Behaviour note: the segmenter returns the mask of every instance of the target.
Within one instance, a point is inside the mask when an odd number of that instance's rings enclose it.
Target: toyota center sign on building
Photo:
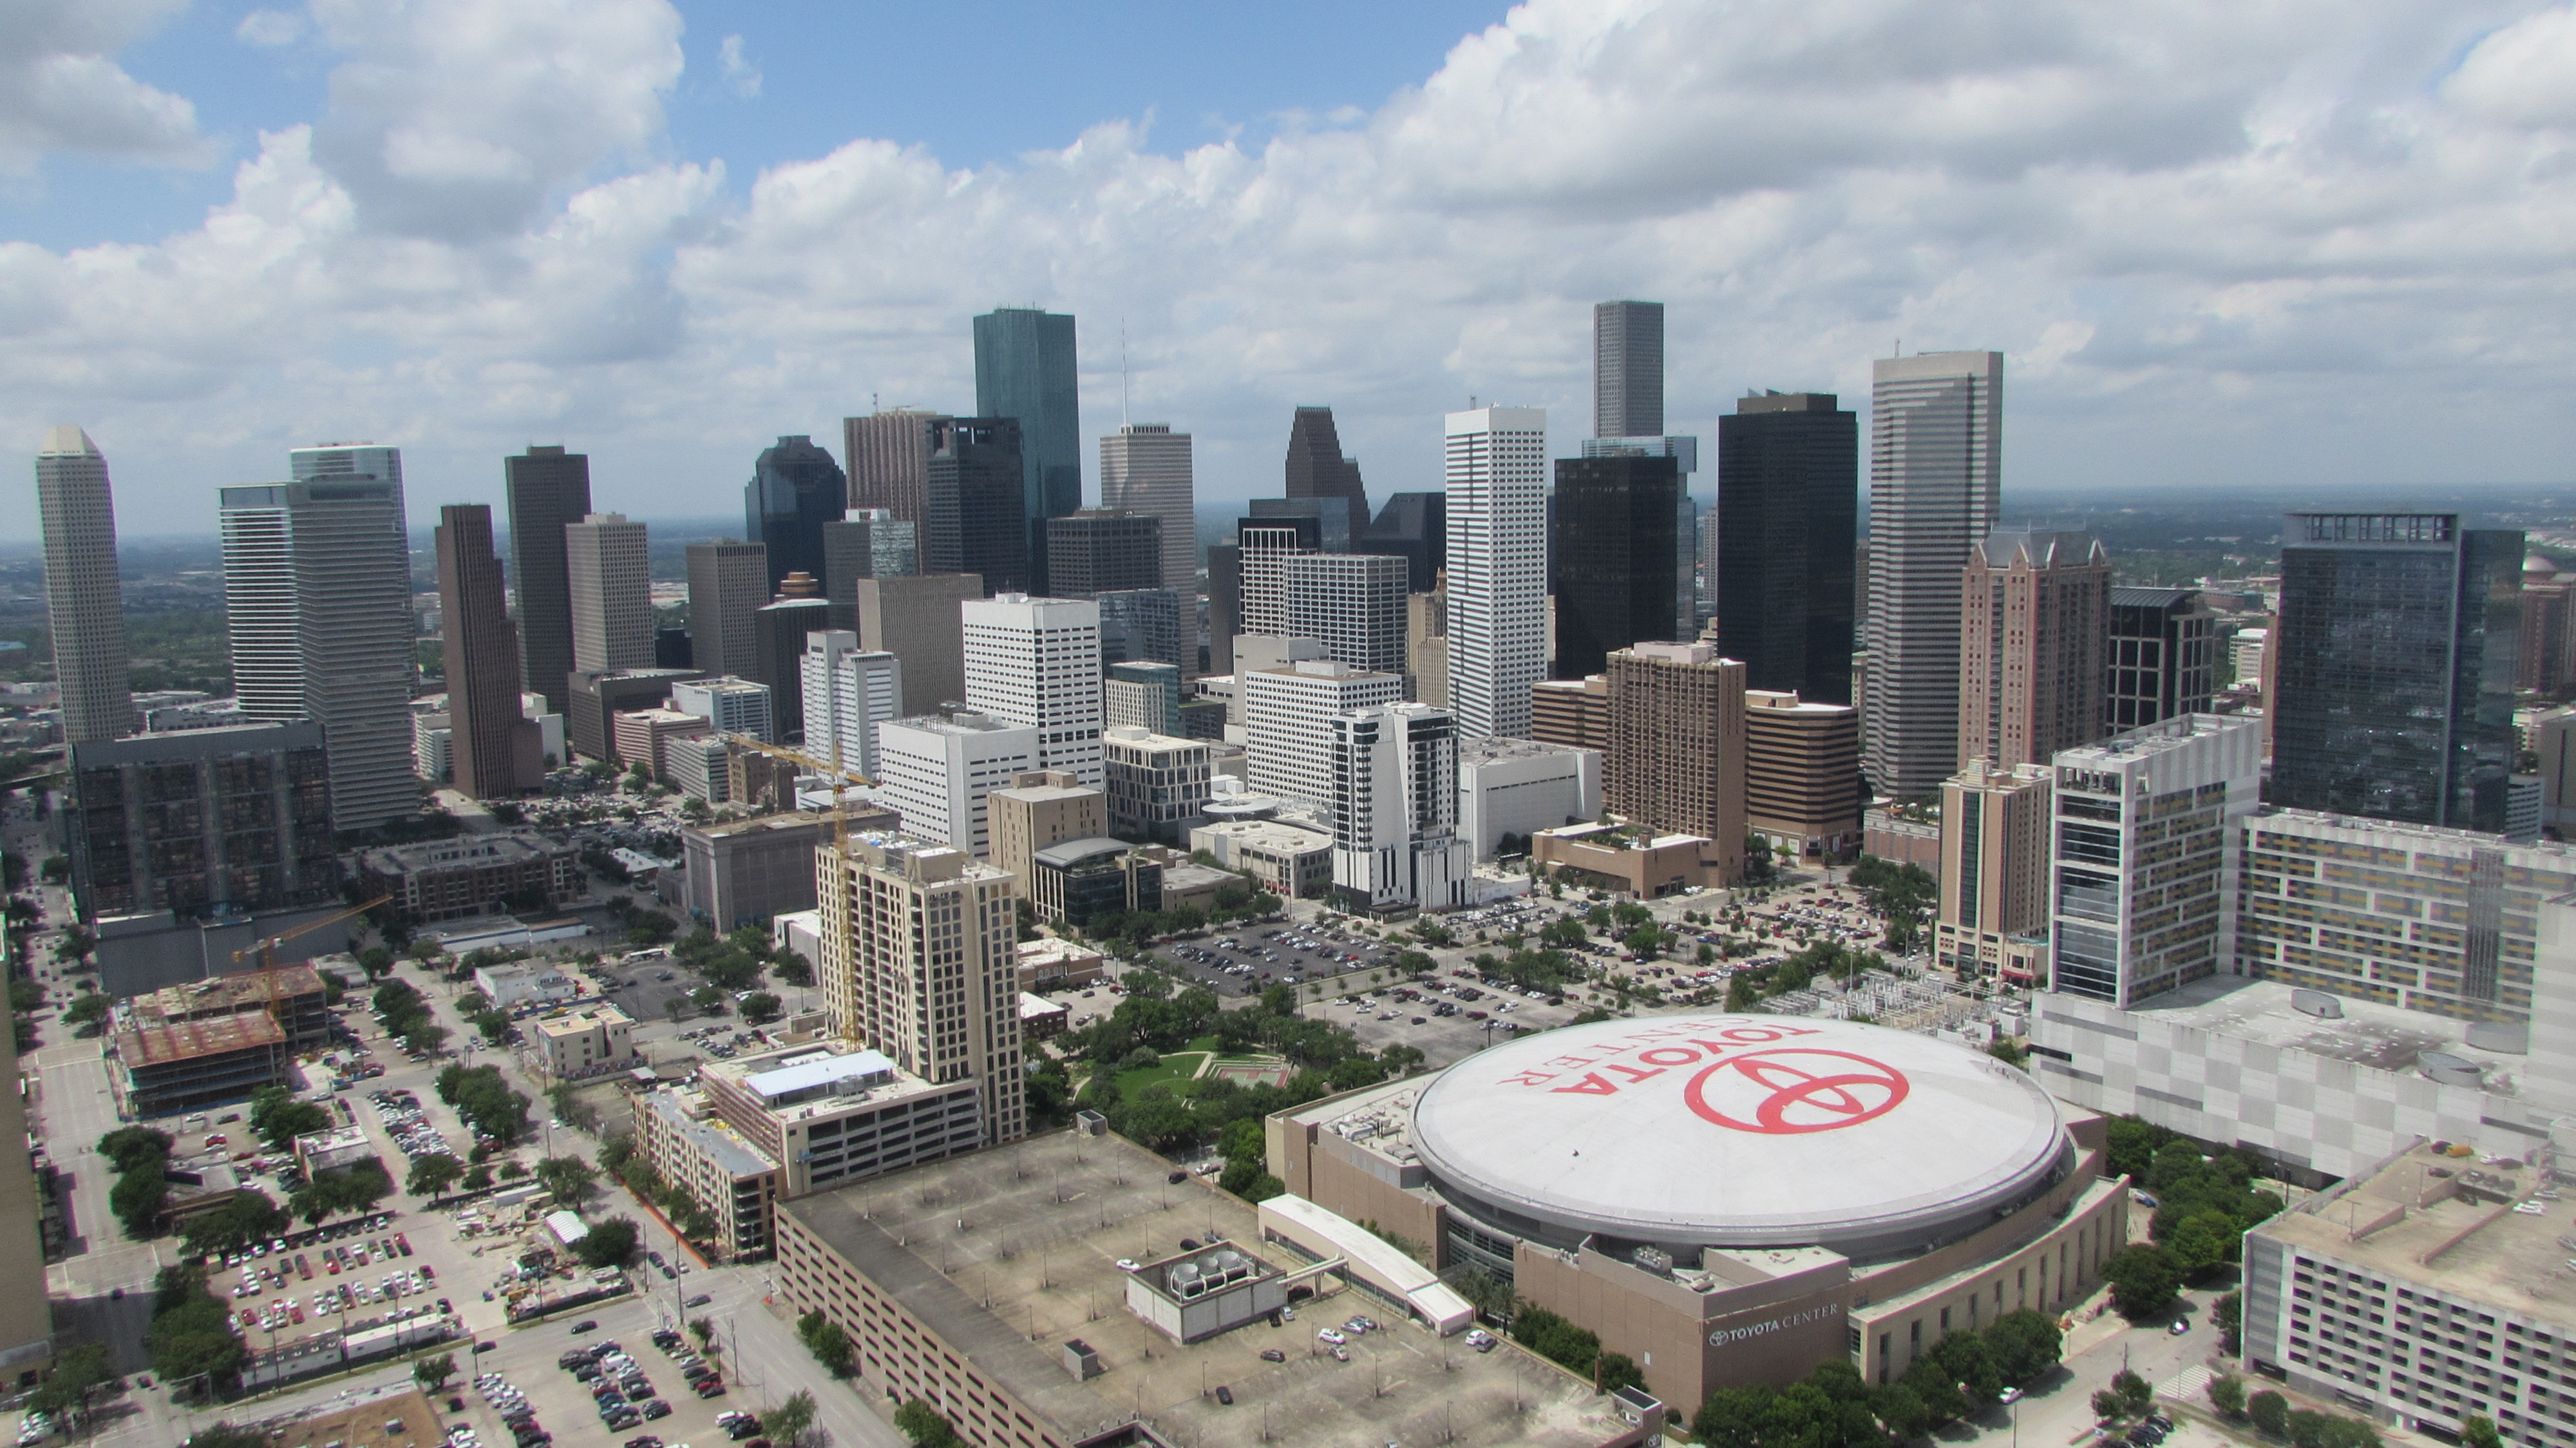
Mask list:
[[[1429,1076],[1348,1093],[1270,1118],[1270,1168],[1293,1192],[1338,1215],[1429,1245],[1444,1277],[1480,1270],[1639,1362],[1654,1394],[1686,1416],[1710,1390],[1758,1382],[1783,1385],[1835,1356],[1851,1360],[1869,1382],[1892,1381],[1946,1332],[1980,1326],[2021,1307],[2054,1313],[2079,1301],[2126,1238],[2126,1190],[2102,1177],[2103,1121],[2053,1100],[2022,1072],[1957,1043],[1876,1026],[1788,1017],[1705,1014],[1607,1021],[1519,1038]]]

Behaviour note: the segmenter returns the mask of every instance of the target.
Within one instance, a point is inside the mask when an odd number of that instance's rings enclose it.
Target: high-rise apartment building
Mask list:
[[[686,545],[691,667],[710,676],[755,676],[757,661],[754,614],[772,598],[765,545],[755,542],[725,539]]]
[[[825,569],[822,579],[835,628],[856,631],[858,579],[909,576],[919,573],[918,523],[901,520],[885,507],[854,508],[852,516],[823,525]]]
[[[2241,716],[2187,715],[2059,753],[2054,758],[2055,846],[2051,889],[2052,989],[2124,1006],[2220,971],[2237,955],[2235,937],[2240,911],[2230,909],[2228,855],[2241,818],[2259,807],[2263,721]],[[2287,915],[2313,919],[2303,879]]]
[[[1104,507],[1159,518],[1161,529],[1161,585],[1186,593],[1193,590],[1197,568],[1192,447],[1191,434],[1174,432],[1166,423],[1123,424],[1118,433],[1100,437],[1100,496]]]
[[[1971,556],[1963,586],[1958,713],[1959,764],[1981,757],[2005,765],[2043,762],[2059,751],[2099,739],[2104,711],[2104,650],[2108,624],[2111,564],[2097,539],[2079,532],[1999,531],[1980,541]]]
[[[1169,663],[1128,659],[1107,664],[1104,682],[1104,717],[1109,728],[1141,727],[1159,735],[1181,734],[1181,671]]]
[[[1743,664],[1720,657],[1713,643],[1641,642],[1610,654],[1607,661],[1608,708],[1604,795],[1610,812],[1653,829],[1698,836],[1709,840],[1712,857],[1702,859],[1730,885],[1741,873],[1747,835],[1745,686]]]
[[[1324,721],[1336,792],[1331,807],[1335,904],[1356,912],[1451,908],[1469,903],[1474,849],[1457,831],[1458,741],[1449,712],[1418,703],[1396,702],[1335,714]]]
[[[783,436],[757,456],[753,478],[745,486],[746,536],[766,546],[767,588],[776,593],[789,573],[802,571],[819,580],[826,575],[822,525],[844,517],[849,505],[846,474],[826,450],[814,444],[808,435]]]
[[[1492,407],[1448,414],[1445,420],[1449,695],[1460,739],[1497,735],[1528,737],[1530,720],[1530,688],[1546,675],[1546,415],[1544,409]]]
[[[1958,767],[1962,577],[1977,543],[1995,529],[2000,497],[2002,353],[1975,351],[1921,354],[1875,361],[1871,443],[1867,697],[1862,701],[1865,765],[1874,789],[1901,798],[1931,795]]]
[[[1859,484],[1856,417],[1833,394],[1764,392],[1739,399],[1736,412],[1719,418],[1717,498],[1700,552],[1721,652],[1745,662],[1750,688],[1796,692],[1811,702],[1849,704],[1854,630],[1854,559]]]
[[[930,424],[939,414],[917,409],[880,409],[868,415],[843,419],[844,460],[847,465],[849,508],[854,509],[884,509],[896,520],[917,525],[926,520]]]
[[[1664,305],[1657,302],[1622,300],[1595,304],[1595,437],[1618,438],[1658,435],[1664,433]]]
[[[1162,519],[1154,515],[1109,508],[1084,508],[1046,521],[1047,545],[1053,596],[1089,599],[1103,592],[1164,588]]]
[[[883,722],[876,731],[877,800],[899,812],[908,833],[945,842],[978,855],[988,855],[991,846],[986,799],[995,788],[1008,787],[1023,774],[1038,769],[1038,731],[978,713],[920,715]]]
[[[1337,789],[1328,719],[1350,711],[1402,701],[1403,680],[1399,675],[1358,670],[1336,661],[1309,659],[1277,667],[1248,669],[1237,678],[1246,734],[1246,781],[1253,792],[1328,805]]]
[[[1043,591],[1050,586],[1044,558],[1044,521],[1076,511],[1081,502],[1077,347],[1075,317],[1032,309],[1001,308],[973,319],[977,412],[982,419],[1016,419],[1024,484],[1022,570],[1011,574],[974,561],[943,565],[942,571],[983,571],[992,587]]]
[[[592,513],[563,528],[573,637],[574,671],[597,672],[654,666],[655,628],[651,602],[647,526],[617,513]]]
[[[1398,555],[1299,553],[1279,557],[1287,636],[1312,639],[1324,645],[1325,656],[1358,669],[1402,675],[1407,669],[1406,636],[1409,565]]]
[[[1006,593],[960,605],[967,707],[1038,731],[1039,767],[1073,774],[1088,786],[1101,784],[1103,712],[1099,610],[1095,603]]]
[[[2511,718],[2520,629],[2519,588],[2525,545],[2521,531],[2465,529],[2458,514],[2299,514],[2285,518],[2280,615],[2266,646],[2275,681],[2265,705],[2274,739],[2270,799],[2281,806],[2502,833],[2515,746]]]
[[[1538,741],[1573,748],[1586,748],[1606,752],[1609,747],[1609,686],[1605,675],[1593,675],[1580,680],[1543,681],[1533,687],[1533,722],[1530,737]]]
[[[904,715],[902,663],[891,653],[861,649],[854,631],[829,630],[810,634],[802,661],[805,753],[838,763],[846,770],[872,778],[877,776],[876,739],[879,725]]]
[[[1009,417],[939,418],[930,422],[926,511],[921,533],[922,568],[929,573],[978,573],[994,591],[1024,590],[1030,585],[1033,549],[1043,546],[1044,518],[1032,523],[1026,510],[1027,442],[1020,419]]]
[[[1578,678],[1601,670],[1608,653],[1639,641],[1665,639],[1676,632],[1676,509],[1686,498],[1675,459],[1638,453],[1556,460],[1551,589],[1555,599],[1556,678]]]
[[[474,799],[505,798],[543,783],[543,749],[538,723],[523,716],[518,632],[508,615],[503,569],[494,549],[490,507],[475,504],[444,506],[434,535],[450,728],[450,765],[456,789]]]
[[[568,706],[568,675],[575,669],[568,556],[564,528],[592,513],[588,458],[557,445],[531,445],[524,454],[504,458],[509,520],[509,548],[523,659],[525,689],[545,696],[548,712],[564,714]]]
[[[1008,875],[959,849],[898,835],[868,834],[817,850],[822,960],[816,970],[840,1034],[883,1053],[905,1071],[934,1084],[977,1082],[988,1145],[1014,1140],[1027,1133],[1016,961],[1017,917]]]
[[[2053,768],[2043,764],[1996,765],[1983,757],[1970,760],[1942,789],[1940,892],[1934,930],[1934,957],[1940,967],[1964,980],[1999,977],[2014,984],[2029,984],[2045,976],[2050,912]]]
[[[796,572],[783,581],[781,596],[754,613],[755,664],[750,677],[771,689],[773,717],[782,737],[789,742],[802,742],[805,715],[803,700],[803,662],[810,636],[830,629],[830,610],[815,579]]]
[[[1775,850],[1798,860],[1832,858],[1857,848],[1861,842],[1862,812],[1858,712],[1849,706],[1806,701],[1793,692],[1746,690],[1746,805],[1748,829]]]
[[[1188,847],[1190,830],[1204,820],[1203,809],[1212,792],[1209,744],[1130,726],[1109,728],[1104,735],[1104,788],[1107,798],[1108,833],[1126,841]]]
[[[1296,407],[1285,462],[1284,496],[1289,500],[1326,499],[1342,502],[1347,523],[1343,535],[1354,540],[1362,536],[1371,522],[1363,479],[1357,461],[1343,454],[1330,407]]]
[[[2215,691],[2217,645],[2216,616],[2197,589],[2115,586],[2110,591],[2109,625],[2106,646],[2106,733],[2115,733],[2189,713],[2209,712]]]
[[[965,686],[961,605],[986,595],[980,575],[930,573],[906,578],[861,580],[858,590],[860,648],[892,654],[901,661],[908,707],[917,713],[964,706]]]
[[[333,815],[339,830],[365,830],[418,813],[421,791],[413,770],[410,704],[415,671],[415,640],[398,450],[374,447],[299,448],[289,458],[299,478],[285,483],[222,487],[219,492],[227,619],[235,687],[244,715],[260,722],[311,719],[323,725],[328,743]]]
[[[2556,560],[2542,554],[2527,553],[2522,578],[2522,622],[2517,659],[2517,689],[2561,698],[2576,679],[2576,575],[2560,572]]]
[[[130,690],[130,661],[125,641],[112,493],[106,461],[86,433],[78,426],[56,426],[49,430],[35,462],[40,523],[43,535],[47,613],[55,670],[59,685],[64,741],[71,744],[114,738],[134,731],[137,723]]]

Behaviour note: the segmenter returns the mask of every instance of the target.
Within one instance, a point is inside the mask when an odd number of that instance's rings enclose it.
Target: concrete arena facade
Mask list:
[[[1269,1118],[1269,1167],[1293,1193],[1346,1218],[1429,1246],[1431,1265],[1446,1278],[1479,1271],[1600,1336],[1604,1348],[1638,1361],[1655,1396],[1686,1416],[1711,1390],[1754,1383],[1784,1385],[1839,1356],[1872,1382],[1892,1382],[1944,1336],[2025,1307],[2055,1314],[2083,1300],[2128,1234],[2126,1181],[2104,1178],[2104,1119],[2051,1099],[2025,1074],[1953,1042],[1849,1022],[1711,1013],[1620,1020],[1559,1029],[1478,1053],[1436,1075],[1351,1092]]]

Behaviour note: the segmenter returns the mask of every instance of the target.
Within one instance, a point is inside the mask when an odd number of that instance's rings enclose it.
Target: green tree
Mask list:
[[[2220,1295],[2212,1304],[2211,1319],[2220,1331],[2222,1352],[2232,1356],[2241,1354],[2241,1341],[2242,1295],[2236,1291]]]
[[[2170,1255],[2162,1249],[2148,1245],[2136,1245],[2119,1252],[2103,1265],[2103,1276],[2111,1283],[2113,1307],[2133,1321],[2159,1316],[2171,1309],[2183,1277]]]
[[[1613,1393],[1624,1387],[1642,1386],[1644,1382],[1642,1371],[1634,1360],[1623,1354],[1613,1352],[1600,1354],[1596,1359],[1597,1391],[1604,1393]]]
[[[804,1314],[797,1324],[799,1336],[814,1357],[836,1377],[847,1377],[854,1367],[856,1356],[855,1347],[845,1331],[817,1309]]]
[[[2018,1384],[2027,1383],[2056,1366],[2061,1357],[2063,1337],[2053,1317],[2035,1310],[2021,1309],[1998,1318],[1984,1331],[1984,1337],[1995,1358],[1997,1369],[2005,1383]]]
[[[182,1230],[183,1243],[190,1254],[228,1253],[280,1235],[289,1223],[288,1215],[263,1193],[253,1189],[242,1192],[217,1209],[191,1219]]]
[[[456,1366],[453,1354],[449,1353],[415,1361],[412,1375],[428,1392],[436,1393],[454,1376]]]
[[[816,1403],[810,1391],[800,1390],[762,1414],[762,1431],[777,1448],[804,1448],[804,1440],[813,1427],[816,1419]]]
[[[1999,1037],[1987,1047],[1987,1054],[2008,1065],[2020,1069],[2027,1069],[2028,1052],[2022,1044],[2008,1037]]]
[[[128,1236],[135,1240],[146,1240],[157,1234],[168,1195],[166,1171],[162,1160],[148,1160],[120,1174],[110,1192],[109,1208]]]
[[[905,1401],[894,1415],[894,1427],[906,1436],[913,1448],[961,1448],[962,1440],[949,1422],[925,1401],[915,1398]]]
[[[2272,1437],[2285,1437],[2288,1431],[2290,1411],[2286,1398],[2279,1392],[2268,1389],[2254,1393],[2246,1404],[2247,1416],[2257,1429]]]
[[[456,1183],[463,1173],[463,1167],[454,1157],[443,1153],[430,1153],[414,1159],[405,1188],[410,1195],[426,1198],[437,1196]]]
[[[584,1264],[593,1268],[624,1267],[634,1260],[638,1254],[640,1235],[637,1225],[631,1218],[619,1216],[591,1225],[587,1233],[572,1244],[571,1250]]]
[[[557,1156],[543,1159],[536,1164],[533,1174],[537,1180],[559,1204],[568,1206],[577,1205],[589,1192],[598,1174],[589,1164],[574,1156]]]
[[[2471,1414],[2461,1420],[2459,1438],[2462,1448],[2502,1448],[2502,1438],[2494,1420],[2482,1415]]]
[[[2196,1211],[2182,1221],[2165,1245],[2176,1269],[2185,1280],[2193,1280],[2228,1262],[2235,1256],[2241,1239],[2238,1224],[2222,1210],[2205,1209]]]
[[[2242,1379],[2224,1374],[2212,1379],[2208,1390],[2212,1405],[2229,1418],[2241,1416],[2245,1410],[2247,1395]],[[2490,1443],[2476,1448],[2500,1448],[2500,1445]],[[2462,1441],[2466,1442],[2465,1423]]]
[[[2153,1399],[2152,1387],[2141,1375],[2124,1369],[2111,1378],[2111,1389],[2119,1395],[2123,1410],[2131,1414],[2143,1413],[2151,1406]]]
[[[111,998],[92,990],[77,997],[63,1012],[60,1018],[65,1024],[77,1027],[105,1021],[112,1006]]]
[[[715,1333],[715,1325],[711,1319],[700,1317],[690,1321],[688,1325],[691,1334],[696,1337],[702,1350],[711,1346]]]
[[[248,1122],[252,1130],[276,1152],[291,1152],[296,1137],[328,1129],[334,1123],[331,1114],[316,1104],[298,1100],[286,1088],[273,1086],[257,1090],[251,1094]]]
[[[31,1411],[46,1413],[62,1424],[76,1426],[85,1422],[92,1394],[117,1379],[106,1345],[85,1342],[57,1354],[50,1375],[30,1393],[27,1405]]]
[[[1723,1389],[1709,1394],[1691,1420],[1692,1431],[1710,1448],[1764,1448],[1764,1432],[1775,1391],[1766,1387]]]
[[[779,1019],[783,1012],[783,1003],[777,995],[767,992],[754,992],[740,1003],[741,1012],[746,1022],[754,1024],[762,1024]]]

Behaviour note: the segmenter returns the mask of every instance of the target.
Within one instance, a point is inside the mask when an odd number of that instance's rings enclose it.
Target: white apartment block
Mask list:
[[[1333,899],[1345,911],[1446,910],[1469,903],[1472,850],[1457,834],[1458,760],[1454,721],[1448,711],[1416,703],[1392,703],[1336,714],[1326,721],[1335,781],[1330,812],[1334,828]]]
[[[1108,833],[1125,840],[1186,847],[1191,828],[1200,822],[1211,788],[1208,742],[1162,735],[1143,727],[1113,727],[1106,732],[1104,766]]]
[[[1401,701],[1404,683],[1400,675],[1363,671],[1335,661],[1312,659],[1274,668],[1254,668],[1238,676],[1246,736],[1246,783],[1257,793],[1319,803],[1332,801],[1336,784],[1330,719],[1353,710]]]
[[[860,649],[856,633],[844,629],[810,632],[802,660],[804,752],[823,759],[838,760],[844,769],[872,779],[878,776],[878,729],[885,723],[901,716],[904,708],[900,659],[890,652]]]
[[[671,709],[704,718],[715,732],[744,735],[767,742],[774,740],[771,688],[766,685],[730,676],[715,679],[673,682],[669,698]]]
[[[1530,687],[1545,677],[1548,640],[1546,580],[1547,499],[1546,410],[1492,407],[1447,414],[1445,449],[1448,691],[1460,739],[1529,736],[1531,719]]]
[[[1282,558],[1288,635],[1320,641],[1327,657],[1361,669],[1402,675],[1407,669],[1408,561],[1393,555],[1311,553]]]
[[[1197,567],[1191,434],[1173,432],[1167,423],[1123,424],[1119,432],[1099,438],[1101,506],[1152,515],[1162,520],[1162,585],[1188,596]]]
[[[1603,807],[1602,752],[1498,735],[1459,745],[1457,831],[1477,863],[1494,859],[1504,834],[1528,837],[1540,830],[1599,819]]]
[[[565,528],[575,670],[584,672],[653,667],[655,655],[646,525],[616,513],[592,513]]]
[[[545,1073],[555,1081],[578,1079],[613,1069],[626,1069],[641,1063],[631,1044],[632,1021],[618,1005],[604,1002],[537,1019],[533,1024]]]
[[[1036,730],[1040,768],[1075,774],[1082,783],[1096,788],[1103,782],[1101,733],[1105,727],[1098,604],[1093,602],[1005,594],[961,603],[966,704],[974,710]]]
[[[2052,902],[2053,988],[2125,1005],[2231,967],[2236,916],[2227,898],[2236,821],[2258,807],[2264,727],[2260,719],[2194,713],[2055,754]]]
[[[1015,1140],[1027,1132],[1016,953],[1017,917],[1010,876],[956,848],[897,835],[867,834],[850,837],[847,854],[829,844],[816,852],[822,959],[816,964],[839,1035],[885,1054],[906,1072],[937,1085],[974,1080],[982,1093],[982,1120],[988,1145]]]
[[[1008,788],[1020,773],[1040,769],[1037,730],[984,715],[964,713],[890,720],[877,727],[875,799],[900,813],[905,833],[984,856],[990,853],[986,798],[994,788]]]
[[[730,798],[730,767],[728,746],[723,740],[710,737],[669,739],[664,745],[664,765],[666,781],[685,795],[713,805],[728,802]]]

